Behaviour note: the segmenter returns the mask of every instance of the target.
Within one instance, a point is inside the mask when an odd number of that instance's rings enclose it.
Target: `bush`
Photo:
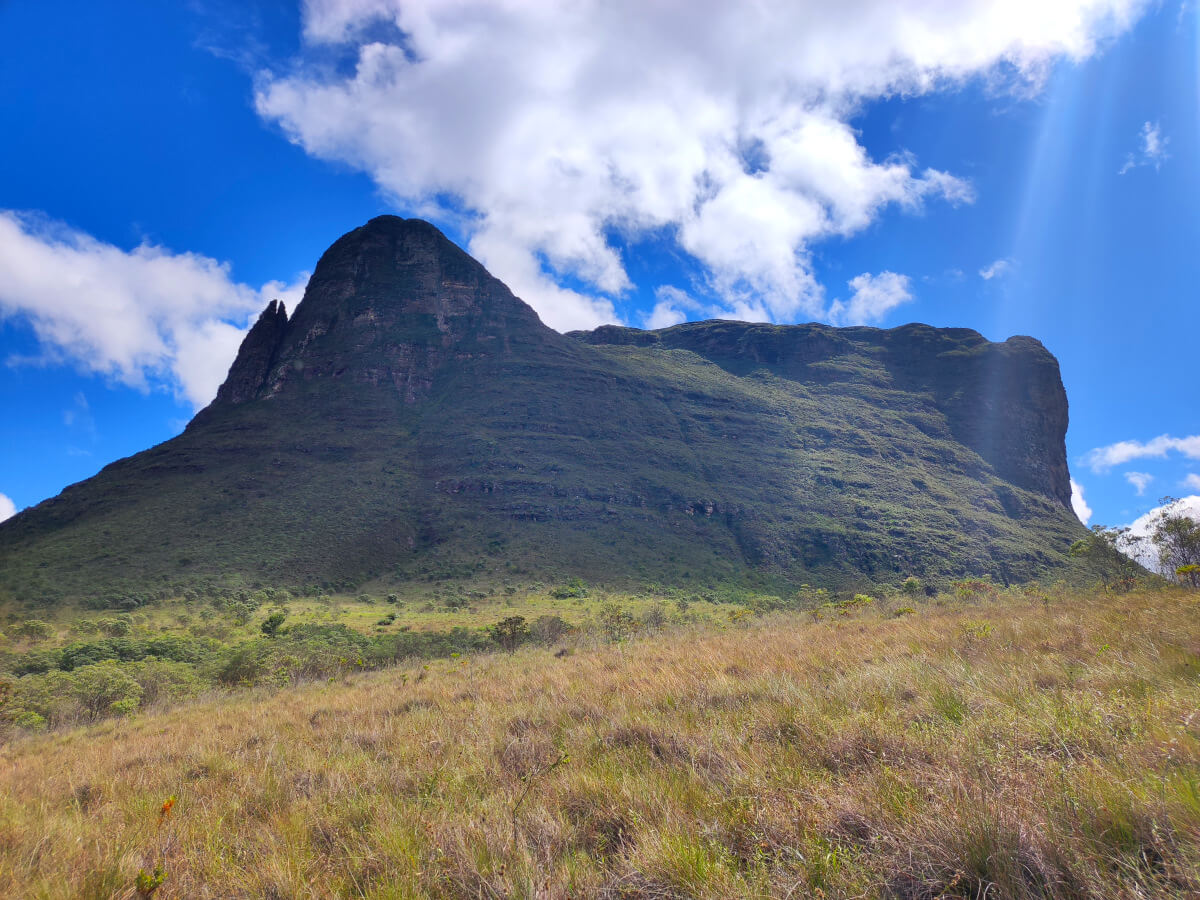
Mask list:
[[[564,636],[571,632],[573,628],[567,621],[556,615],[542,615],[535,620],[530,629],[533,639],[542,644],[549,645],[555,643]]]
[[[261,624],[261,630],[263,634],[269,637],[274,637],[279,631],[287,616],[286,610],[276,610],[269,615]]]
[[[38,620],[28,620],[12,627],[11,634],[16,637],[34,641],[46,640],[54,636],[55,632],[53,626],[46,622]]]
[[[587,596],[588,592],[586,584],[578,577],[574,577],[564,585],[557,586],[550,591],[550,596],[557,599],[581,598]]]
[[[73,673],[72,693],[88,717],[96,719],[108,714],[126,714],[136,708],[141,700],[143,688],[116,660],[106,660],[96,664],[82,667]]]
[[[514,652],[516,648],[530,637],[530,630],[524,617],[519,615],[506,618],[488,628],[493,639],[500,647],[509,652]]]

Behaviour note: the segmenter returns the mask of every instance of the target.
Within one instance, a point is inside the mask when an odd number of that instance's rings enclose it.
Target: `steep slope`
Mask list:
[[[1065,549],[1082,529],[1071,513],[1064,439],[1068,412],[1056,361],[1030,337],[992,344],[973,331],[912,325],[890,330],[705,322],[653,332],[611,327],[563,336],[542,325],[532,310],[427,222],[381,216],[338,240],[323,256],[293,317],[273,302],[247,336],[219,396],[177,438],[114,465],[0,526],[0,588],[27,599],[167,588],[206,582],[349,586],[374,578],[581,576],[593,580],[703,582],[763,577],[837,585],[976,574],[1018,581],[1068,571]]]

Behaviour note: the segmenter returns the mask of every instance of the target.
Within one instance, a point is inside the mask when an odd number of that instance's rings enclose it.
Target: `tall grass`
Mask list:
[[[826,619],[776,613],[721,630],[699,629],[556,656],[543,649],[440,661],[258,695],[247,694],[18,741],[0,751],[0,896],[136,897],[139,871],[150,880],[157,865],[167,874],[154,897],[420,897],[1196,897],[1200,886],[1200,595],[1164,592],[927,606],[897,619],[871,607]]]

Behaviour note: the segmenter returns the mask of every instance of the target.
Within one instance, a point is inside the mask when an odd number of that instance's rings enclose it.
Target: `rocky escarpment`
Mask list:
[[[1068,409],[1055,359],[1031,337],[991,343],[974,331],[910,325],[890,330],[709,321],[650,332],[611,326],[565,336],[545,327],[531,309],[429,223],[385,215],[341,237],[322,257],[294,313],[273,301],[250,330],[216,398],[178,437],[122,461],[0,525],[0,592],[31,600],[131,590],[266,584],[306,590],[445,578],[544,581],[577,574],[591,581],[705,586],[723,582],[865,588],[915,575],[929,582],[985,573],[1005,582],[1068,576],[1084,564],[1066,553],[1084,529],[1070,511],[1064,440]]]
[[[569,335],[588,344],[688,350],[744,375],[763,367],[793,381],[824,386],[855,377],[872,377],[861,365],[864,355],[879,363],[892,385],[914,393],[928,393],[959,441],[977,452],[1006,481],[1054,499],[1069,509],[1071,492],[1065,445],[1069,406],[1056,359],[1036,339],[1019,336],[995,344],[971,329],[939,329],[917,323],[886,330],[865,327],[839,328],[815,323],[790,326],[717,321],[685,324],[651,332],[614,325]]]

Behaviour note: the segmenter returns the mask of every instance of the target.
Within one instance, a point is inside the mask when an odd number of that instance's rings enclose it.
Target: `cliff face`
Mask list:
[[[1036,339],[1019,336],[994,344],[970,329],[938,329],[916,323],[888,330],[861,327],[839,328],[818,324],[783,326],[717,321],[685,324],[653,332],[610,325],[569,335],[588,344],[688,350],[743,374],[763,367],[790,380],[815,385],[828,385],[848,377],[848,370],[836,361],[853,364],[853,357],[867,355],[879,361],[893,385],[916,394],[927,393],[945,417],[956,439],[982,456],[1006,481],[1052,498],[1069,509],[1071,492],[1065,445],[1069,406],[1056,359]]]
[[[0,590],[29,598],[228,581],[308,588],[447,577],[556,578],[576,573],[590,580],[707,584],[731,580],[866,586],[915,574],[929,581],[985,573],[1004,581],[1069,575],[1075,565],[1065,551],[1083,530],[1072,514],[1064,440],[1068,409],[1055,360],[1036,340],[1020,337],[993,344],[973,331],[910,325],[891,330],[702,322],[652,332],[612,326],[563,336],[544,326],[530,308],[428,223],[382,216],[337,240],[323,256],[293,316],[273,301],[251,330],[215,400],[177,438],[123,461],[0,525]]]

